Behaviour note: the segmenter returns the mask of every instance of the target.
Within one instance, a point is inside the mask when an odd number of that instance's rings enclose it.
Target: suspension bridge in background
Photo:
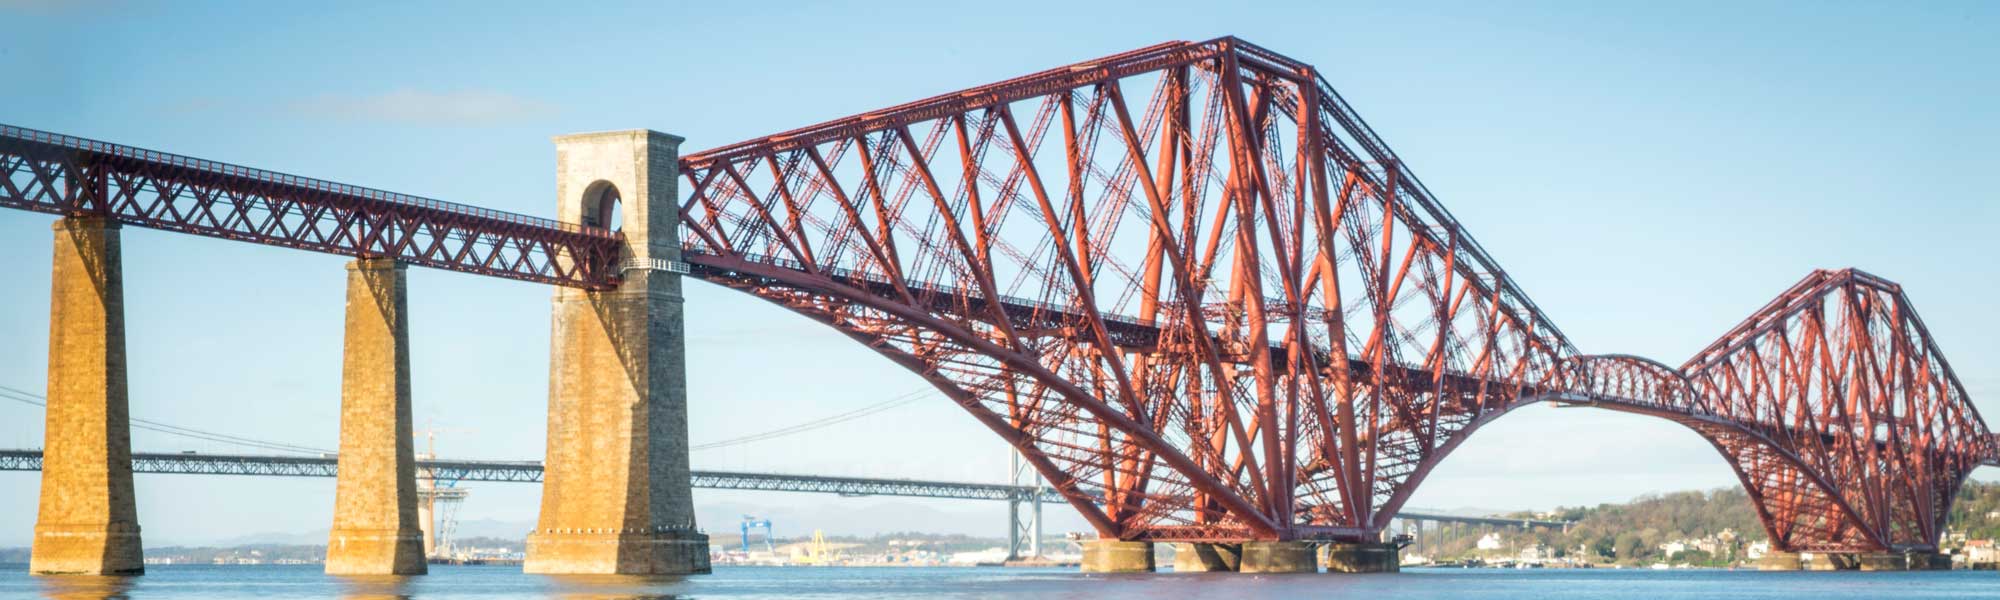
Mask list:
[[[1009,503],[1007,560],[1033,562],[1042,555],[1043,528],[1042,504],[1063,502],[1062,497],[1047,486],[890,478],[851,477],[767,472],[691,470],[689,486],[698,489],[815,493],[852,497],[903,497],[933,499],[1001,501]],[[338,456],[327,450],[134,418],[135,427],[192,440],[296,453],[301,455],[243,454],[189,451],[132,453],[134,474],[224,475],[333,478],[338,474]],[[436,503],[463,501],[468,495],[460,482],[541,483],[544,471],[541,461],[457,460],[436,459],[433,454],[416,458],[420,526],[425,530],[427,558],[450,559],[451,511],[438,508]],[[690,445],[695,451],[776,439],[859,419],[923,399],[919,393],[910,393],[841,413],[726,440]],[[1462,525],[1527,529],[1544,528],[1566,530],[1571,522],[1542,519],[1404,511],[1397,516],[1420,539],[1427,526]],[[0,471],[41,471],[44,453],[30,449],[0,449]],[[0,385],[0,397],[34,407],[45,407],[44,397],[15,387]],[[1019,480],[1018,464],[1013,475]]]
[[[1390,523],[1431,471],[1483,425],[1535,402],[1587,406],[1669,419],[1709,440],[1739,477],[1778,556],[1845,554],[1878,568],[1929,568],[1956,491],[1976,466],[2000,464],[2000,446],[1900,285],[1857,269],[1816,270],[1679,366],[1630,355],[1582,353],[1314,67],[1236,38],[1165,43],[682,156],[679,137],[647,130],[557,137],[557,218],[532,217],[16,127],[0,127],[0,206],[55,214],[48,424],[32,570],[45,573],[139,573],[139,529],[132,499],[119,229],[126,225],[348,256],[341,438],[329,573],[422,573],[412,502],[406,267],[413,265],[554,286],[548,437],[541,520],[528,539],[525,570],[535,573],[696,573],[709,571],[708,540],[695,524],[689,491],[682,283],[688,278],[735,289],[830,327],[921,377],[1006,443],[1095,531],[1082,564],[1091,572],[1153,571],[1153,543],[1175,543],[1204,558],[1193,569],[1269,572],[1396,570],[1396,547],[1383,539]]]
[[[843,497],[904,497],[930,499],[1001,501],[1009,503],[1007,560],[1028,560],[1043,556],[1042,503],[1064,501],[1048,487],[985,483],[734,471],[695,470],[690,473],[689,487],[702,489],[833,494]],[[336,478],[337,457],[197,453],[185,451],[174,453],[134,452],[132,469],[135,474],[226,475]],[[421,490],[432,490],[432,495],[464,500],[465,490],[456,484],[464,482],[540,483],[544,472],[540,461],[417,460],[416,467]],[[1415,542],[1426,532],[1447,525],[1566,530],[1573,523],[1558,520],[1403,511],[1397,515]],[[449,523],[439,523],[441,512],[420,493],[419,504],[429,516],[420,515],[427,542],[427,554],[434,559],[448,557],[453,545],[447,533],[453,529]],[[41,450],[0,450],[0,471],[40,471],[42,466]],[[1022,507],[1030,509],[1024,521]]]

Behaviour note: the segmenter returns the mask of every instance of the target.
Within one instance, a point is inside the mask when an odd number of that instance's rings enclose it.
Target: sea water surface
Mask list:
[[[345,579],[324,575],[318,566],[152,566],[144,577],[118,579],[29,576],[20,564],[0,569],[0,598],[174,598],[178,599],[319,598],[384,599],[398,598],[595,599],[630,598],[825,599],[904,598],[1035,598],[1103,600],[1205,598],[1301,598],[1570,600],[1637,597],[1645,600],[1787,598],[1819,600],[1900,599],[2000,599],[2000,574],[1992,571],[1912,572],[1769,572],[1709,570],[1609,570],[1412,569],[1398,574],[1347,575],[1325,574],[1264,575],[1214,574],[1084,575],[1069,569],[963,568],[719,567],[711,575],[663,579],[597,577],[557,578],[522,574],[517,566],[432,566],[429,576],[390,579]]]

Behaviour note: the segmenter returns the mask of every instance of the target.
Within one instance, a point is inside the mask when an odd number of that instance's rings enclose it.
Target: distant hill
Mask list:
[[[1556,518],[1576,522],[1567,533],[1549,532],[1542,537],[1547,545],[1567,551],[1581,547],[1597,558],[1612,559],[1629,564],[1670,560],[1658,546],[1665,542],[1706,538],[1729,532],[1735,534],[1733,548],[1764,539],[1764,530],[1746,493],[1740,488],[1727,488],[1709,491],[1689,491],[1643,496],[1629,503],[1601,504],[1595,507],[1567,507],[1554,510]],[[1728,562],[1725,555],[1690,562]]]
[[[1693,553],[1683,560],[1700,564],[1727,564],[1733,549],[1739,557],[1743,546],[1766,539],[1765,532],[1745,491],[1734,487],[1709,491],[1691,491],[1644,496],[1627,503],[1608,503],[1590,507],[1567,507],[1539,515],[1576,522],[1566,533],[1545,531],[1531,535],[1536,541],[1567,555],[1584,548],[1594,559],[1634,564],[1674,560],[1658,548],[1661,543],[1706,538],[1733,531],[1734,542],[1720,544],[1713,556]],[[1969,481],[1960,490],[1947,526],[1971,539],[2000,539],[2000,483]],[[1529,534],[1519,533],[1510,535],[1518,546]],[[1470,548],[1470,540],[1449,540],[1453,543]],[[1521,512],[1507,515],[1522,518],[1537,515]]]
[[[1950,521],[1954,530],[1964,532],[1970,539],[2000,539],[2000,482],[1993,483],[1969,481],[1960,489]]]

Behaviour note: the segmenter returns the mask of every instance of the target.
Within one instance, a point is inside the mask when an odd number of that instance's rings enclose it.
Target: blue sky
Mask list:
[[[1439,3],[1393,9],[1380,3],[897,3],[639,3],[562,7],[494,3],[184,4],[2,0],[0,122],[531,214],[554,214],[552,134],[647,127],[685,136],[692,151],[1167,40],[1236,35],[1317,66],[1585,352],[1630,352],[1677,363],[1813,268],[1858,266],[1904,284],[1984,412],[2000,416],[2000,328],[1987,305],[2000,289],[1998,209],[2000,6],[1990,3]],[[336,444],[343,258],[127,228],[124,251],[134,416],[323,448]],[[547,384],[548,288],[416,269],[410,274],[416,414],[449,456],[524,460],[541,456]],[[1530,409],[1488,427],[1443,464],[1411,504],[1521,508],[1621,500],[1649,492],[1735,485],[1727,466],[1695,435],[1665,422],[1593,411]],[[693,442],[720,440],[846,411],[924,388],[923,383],[835,334],[734,292],[692,283],[688,293]],[[1004,477],[1005,446],[941,398],[807,434],[695,454],[696,467],[996,481]],[[332,509],[331,481],[140,476],[141,518],[152,543],[324,529]],[[0,255],[10,267],[0,321],[0,384],[40,392],[45,382],[50,217],[0,211]],[[0,473],[0,546],[26,544],[33,521],[36,478]],[[532,522],[538,487],[482,486],[463,510],[465,516]],[[809,501],[858,508],[883,501],[699,492],[698,502],[796,509]],[[37,446],[41,413],[0,403],[0,447]],[[1001,507],[932,505],[976,520],[967,529],[1000,535]],[[232,449],[139,431],[134,445],[144,450]]]

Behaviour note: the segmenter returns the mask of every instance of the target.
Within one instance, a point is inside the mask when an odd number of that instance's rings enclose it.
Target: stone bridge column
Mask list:
[[[1319,560],[1327,573],[1391,573],[1400,571],[1400,549],[1395,543],[1379,542],[1361,542],[1357,543],[1334,542],[1324,544],[1320,549]]]
[[[1235,572],[1241,568],[1244,544],[1202,543],[1178,543],[1174,545],[1175,550],[1174,571],[1178,573],[1217,572]]]
[[[38,515],[31,552],[30,572],[41,574],[139,575],[144,571],[132,481],[119,224],[104,217],[66,217],[55,221],[44,456]]]
[[[547,449],[540,521],[528,538],[525,572],[553,574],[681,574],[710,572],[707,536],[696,530],[689,481],[681,276],[669,268],[680,260],[677,224],[678,137],[651,131],[624,131],[556,137],[560,219],[622,229],[630,262],[620,287],[600,292],[558,287],[554,297]]]
[[[1313,543],[1304,541],[1248,541],[1242,545],[1239,571],[1243,573],[1314,573],[1318,571],[1317,550]]]
[[[1113,539],[1099,539],[1081,541],[1082,553],[1080,571],[1086,573],[1129,573],[1154,572],[1156,567],[1153,543],[1144,541],[1129,541]]]
[[[348,264],[341,413],[335,515],[328,542],[325,571],[330,574],[377,575],[410,575],[426,573],[423,537],[418,519],[413,442],[405,266],[389,257],[354,260]]]

